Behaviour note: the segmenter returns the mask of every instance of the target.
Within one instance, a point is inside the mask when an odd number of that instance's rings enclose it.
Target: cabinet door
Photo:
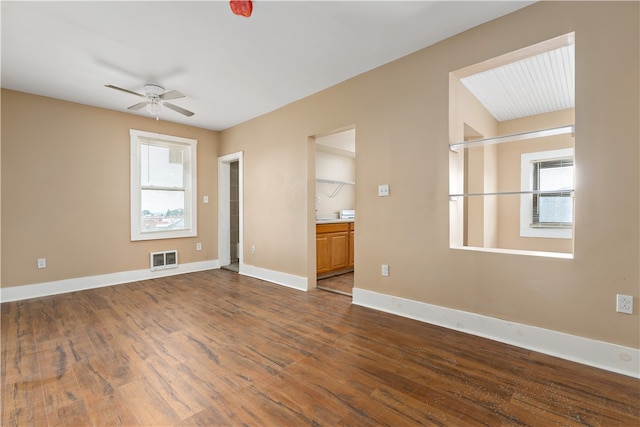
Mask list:
[[[316,237],[316,250],[317,272],[318,274],[327,272],[331,270],[331,255],[330,234],[317,234]]]
[[[336,270],[348,267],[349,261],[349,232],[340,232],[338,233],[332,233],[330,238],[331,256],[331,270]]]

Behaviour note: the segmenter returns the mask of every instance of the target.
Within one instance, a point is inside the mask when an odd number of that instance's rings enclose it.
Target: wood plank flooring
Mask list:
[[[321,291],[299,292],[220,269],[25,301],[2,304],[2,426],[172,425],[241,426],[400,426],[429,425],[448,426],[565,425],[640,426],[640,381],[631,378],[353,305],[345,296]]]
[[[317,280],[317,287],[322,290],[330,291],[349,296],[352,296],[353,292],[354,280],[354,272],[345,273]]]

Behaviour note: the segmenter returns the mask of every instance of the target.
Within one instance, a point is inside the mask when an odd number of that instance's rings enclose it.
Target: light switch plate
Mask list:
[[[378,194],[380,197],[389,196],[389,185],[387,184],[383,184],[378,186]]]

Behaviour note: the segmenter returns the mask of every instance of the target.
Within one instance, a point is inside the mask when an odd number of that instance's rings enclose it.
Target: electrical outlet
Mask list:
[[[202,250],[202,245],[199,241],[197,244],[196,242],[196,250],[198,251]]]
[[[253,244],[251,247],[251,253],[254,254],[255,254],[256,250],[256,248]]]
[[[46,268],[46,259],[44,258],[39,258],[41,259],[37,259],[37,267],[40,269]]]
[[[633,296],[624,295],[618,294],[616,304],[616,311],[622,313],[633,314]]]
[[[389,276],[389,266],[386,264],[382,264],[381,268],[381,272],[382,276]]]

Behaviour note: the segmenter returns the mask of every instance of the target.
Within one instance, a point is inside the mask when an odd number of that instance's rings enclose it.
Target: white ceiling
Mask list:
[[[255,1],[253,15],[248,18],[232,15],[227,1],[111,1],[39,2],[1,1],[1,86],[6,88],[121,111],[141,100],[133,95],[103,87],[109,84],[140,92],[146,82],[184,93],[186,97],[171,102],[196,113],[190,118],[172,111],[164,109],[160,119],[216,130],[221,130],[268,112],[475,26],[529,5],[534,1],[388,1]],[[134,113],[146,116],[146,109]]]

